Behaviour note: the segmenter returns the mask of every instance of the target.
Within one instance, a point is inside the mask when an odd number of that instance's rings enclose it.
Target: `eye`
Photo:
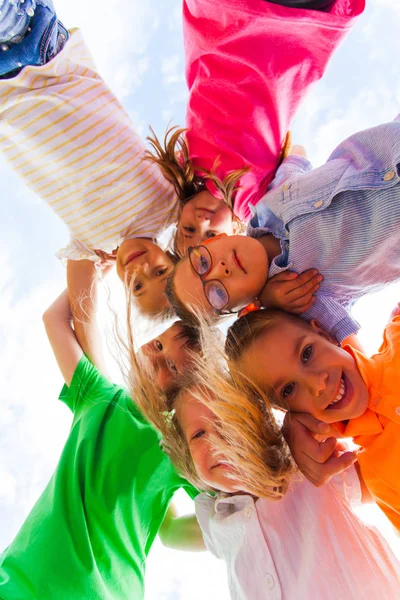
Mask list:
[[[143,286],[143,284],[139,281],[138,281],[134,283],[133,288],[133,292],[138,292]]]
[[[295,384],[293,383],[289,383],[282,389],[281,394],[282,398],[285,399],[289,397],[293,392],[295,387]]]
[[[208,239],[214,238],[217,234],[215,233],[216,232],[208,231],[205,236]]]
[[[201,268],[201,269],[205,271],[208,270],[209,262],[206,257],[202,256],[200,256],[200,260],[199,260]]]
[[[312,345],[308,345],[303,349],[301,357],[302,362],[305,363],[310,359],[313,353],[313,347]]]
[[[161,342],[158,340],[155,341],[155,346],[158,351],[161,352],[163,350],[163,346]]]
[[[185,226],[184,225],[183,230],[189,233],[194,234],[196,232],[196,228],[194,227],[189,226]]]
[[[154,274],[156,277],[160,277],[166,273],[167,271],[167,267],[157,267],[154,272]]]
[[[191,439],[192,439],[192,440],[201,438],[204,434],[205,436],[205,430],[200,430],[194,434]]]
[[[205,290],[207,299],[213,308],[219,310],[223,309],[229,302],[229,297],[227,292],[225,288],[219,283],[215,281],[211,281],[207,286]]]

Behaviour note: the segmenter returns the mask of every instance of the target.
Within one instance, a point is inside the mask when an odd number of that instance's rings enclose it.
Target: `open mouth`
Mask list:
[[[247,274],[246,270],[245,270],[240,261],[235,251],[233,249],[233,258],[236,265],[243,273]]]
[[[325,409],[336,409],[336,410],[344,408],[350,403],[352,395],[349,384],[343,373],[340,381],[338,390],[335,397]]]
[[[129,255],[126,261],[124,266],[126,267],[129,263],[141,256],[147,252],[147,250],[140,250],[142,251],[137,251]]]

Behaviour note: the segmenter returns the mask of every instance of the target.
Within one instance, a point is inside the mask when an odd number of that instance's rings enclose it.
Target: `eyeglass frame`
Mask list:
[[[220,315],[235,314],[235,312],[231,311],[227,312],[223,312],[228,304],[229,304],[230,296],[228,291],[224,284],[218,279],[212,279],[208,281],[204,281],[204,279],[212,269],[213,261],[212,256],[207,247],[203,243],[195,246],[190,246],[188,249],[188,257],[191,267],[196,274],[200,279],[203,286],[204,295],[208,303],[216,314]],[[227,295],[228,299],[226,304],[220,309],[215,308],[211,303],[206,293],[206,285],[213,282],[218,282],[224,289]],[[202,274],[198,273],[192,262],[191,258],[192,252],[197,248],[204,248],[208,254],[210,261],[210,267],[206,272]]]

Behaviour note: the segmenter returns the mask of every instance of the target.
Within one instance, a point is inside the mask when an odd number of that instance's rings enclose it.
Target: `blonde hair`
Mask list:
[[[161,143],[151,127],[151,136],[146,137],[152,149],[145,152],[145,159],[157,165],[166,179],[172,184],[182,207],[194,196],[204,190],[206,181],[211,181],[221,196],[224,202],[232,210],[232,217],[238,228],[239,232],[244,232],[244,225],[234,213],[234,195],[241,177],[248,171],[247,167],[233,171],[222,180],[216,176],[215,170],[218,166],[218,160],[216,160],[211,171],[195,167],[189,153],[189,148],[184,135],[186,129],[175,126],[167,130]],[[172,250],[178,258],[182,255],[178,246],[177,232],[174,233],[172,244]]]
[[[232,478],[242,483],[243,490],[255,496],[278,500],[285,494],[292,474],[295,468],[288,448],[272,411],[268,409],[268,403],[262,391],[248,381],[244,386],[242,380],[233,378],[228,371],[219,332],[211,327],[201,316],[197,315],[200,324],[202,353],[194,358],[195,367],[190,375],[182,379],[173,393],[161,399],[158,407],[153,406],[158,414],[146,414],[149,419],[161,432],[172,461],[185,477],[204,490],[208,488],[199,481],[190,454],[188,446],[175,414],[174,409],[188,391],[197,400],[207,406],[216,418],[213,424],[216,430],[210,441],[215,447],[215,451],[222,454],[231,467]],[[161,411],[165,414],[162,423],[159,422]]]

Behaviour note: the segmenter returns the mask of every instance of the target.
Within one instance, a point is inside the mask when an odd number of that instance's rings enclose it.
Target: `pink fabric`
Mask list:
[[[221,160],[217,172],[220,177],[235,169],[250,165],[251,171],[243,176],[235,201],[235,212],[244,222],[250,218],[249,202],[255,205],[263,195],[276,170],[280,149],[297,108],[312,84],[322,77],[331,56],[364,8],[366,0],[336,0],[329,12],[287,8],[260,0],[183,0],[183,23],[187,82],[189,89],[186,122],[189,147],[196,166],[211,169],[217,157]]]

